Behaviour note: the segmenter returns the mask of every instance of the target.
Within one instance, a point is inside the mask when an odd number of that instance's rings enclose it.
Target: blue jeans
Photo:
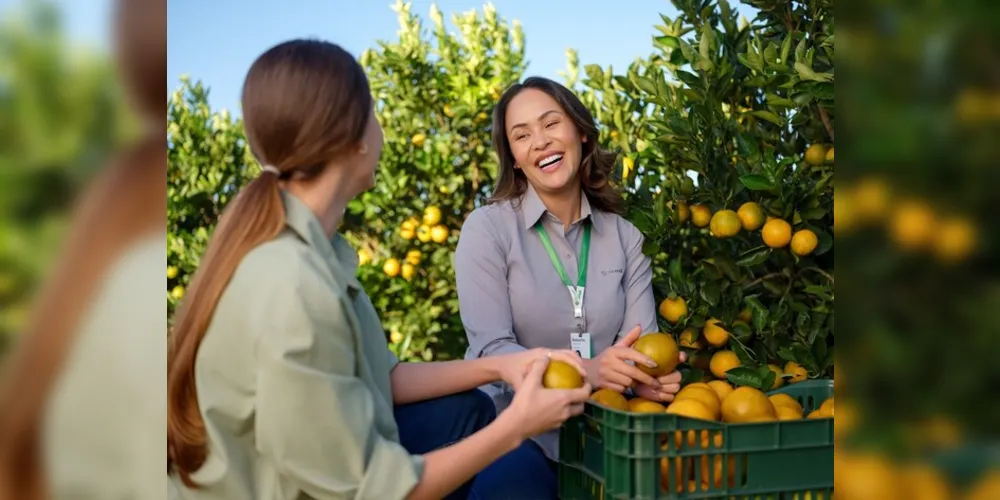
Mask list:
[[[395,417],[400,434],[400,442],[411,454],[425,454],[460,441],[485,427],[495,419],[496,411],[491,398],[479,389],[424,401],[396,406],[394,410]],[[471,479],[445,498],[449,500],[465,500],[469,497],[473,482]]]
[[[541,448],[533,441],[528,439],[518,448],[497,460],[477,476],[469,500],[558,500],[557,473],[556,463],[547,458]]]
[[[493,400],[479,389],[434,399],[395,407],[395,416],[400,433],[401,444],[412,454],[424,454],[460,441],[485,427],[495,419],[496,412]],[[446,498],[450,500],[553,500],[557,498],[556,471],[553,464],[533,441],[528,440],[520,447],[497,460]]]

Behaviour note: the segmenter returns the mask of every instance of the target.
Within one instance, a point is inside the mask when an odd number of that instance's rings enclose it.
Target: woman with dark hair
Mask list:
[[[226,208],[177,314],[169,345],[167,399],[167,455],[171,484],[187,499],[341,499],[466,498],[476,473],[532,436],[558,427],[566,418],[580,413],[591,389],[561,390],[542,388],[541,380],[549,359],[560,358],[583,370],[577,357],[567,351],[542,349],[479,360],[432,363],[399,363],[389,350],[373,305],[356,279],[357,255],[337,232],[348,203],[373,185],[383,137],[366,77],[360,65],[339,46],[321,41],[295,40],[270,48],[253,63],[245,80],[242,100],[247,139],[263,170]],[[520,388],[506,415],[497,417],[490,399],[475,387],[500,380]],[[494,493],[514,498],[514,482],[499,487]]]
[[[460,308],[469,343],[466,359],[482,359],[527,351],[532,348],[571,349],[581,356],[591,386],[623,392],[633,387],[638,395],[654,401],[670,401],[679,389],[680,375],[677,371],[656,379],[635,368],[634,363],[654,363],[630,347],[641,334],[658,331],[650,259],[642,253],[643,235],[622,216],[623,201],[610,179],[617,155],[599,149],[598,131],[591,113],[569,89],[549,79],[532,77],[507,89],[494,109],[492,140],[500,162],[498,180],[490,203],[471,212],[463,226],[455,260]],[[535,478],[535,498],[555,498],[557,433],[551,432],[524,443],[519,449],[500,460],[478,477],[474,491],[487,490],[522,472]],[[501,412],[516,395],[515,389],[501,383],[484,386]]]

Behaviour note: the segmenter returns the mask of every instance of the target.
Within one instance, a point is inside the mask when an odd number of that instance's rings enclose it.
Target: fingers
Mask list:
[[[549,362],[549,358],[543,355],[537,358],[531,363],[530,368],[525,378],[526,379],[540,384],[545,371],[547,369]]]
[[[614,345],[616,346],[631,347],[634,342],[638,339],[641,334],[641,325],[637,325],[623,338],[619,342]]]
[[[658,389],[660,388],[661,384],[656,378],[643,372],[637,368],[627,364],[623,363],[617,367],[618,371],[632,380],[638,383],[644,384],[652,387]]]
[[[686,363],[688,359],[688,355],[686,352],[682,351],[679,354],[679,359],[680,363]]]
[[[583,377],[588,376],[583,365],[583,360],[575,351],[567,350],[553,350],[551,353],[551,359],[556,359],[565,362],[574,366]]]
[[[609,351],[609,354],[614,358],[618,360],[630,360],[637,364],[642,364],[652,368],[656,368],[656,363],[648,357],[630,348],[617,348]]]
[[[682,379],[682,374],[678,371],[674,371],[658,379],[661,385],[665,386],[673,384],[679,384]]]
[[[664,385],[659,389],[661,393],[662,392],[667,393],[672,395],[677,393],[680,389],[680,383],[675,383],[671,384]]]

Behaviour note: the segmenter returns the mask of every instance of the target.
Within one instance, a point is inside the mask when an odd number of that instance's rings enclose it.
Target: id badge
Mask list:
[[[589,333],[581,333],[573,332],[571,335],[571,349],[575,351],[584,359],[591,359],[592,355],[591,341],[591,337]]]

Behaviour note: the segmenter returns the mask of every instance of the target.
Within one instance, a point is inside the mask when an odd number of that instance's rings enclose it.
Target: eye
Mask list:
[[[547,125],[546,123],[546,128],[550,128],[558,124],[560,122],[557,120],[550,122]]]
[[[528,134],[517,134],[514,139],[516,140],[514,141],[518,141],[528,136],[526,135]]]

